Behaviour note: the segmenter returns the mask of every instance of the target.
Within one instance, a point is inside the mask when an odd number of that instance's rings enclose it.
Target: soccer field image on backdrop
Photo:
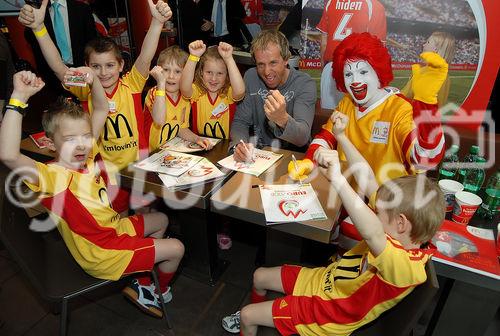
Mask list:
[[[448,99],[448,103],[451,102],[459,106],[461,105],[467,96],[472,86],[476,71],[458,70],[451,70],[449,73],[451,84]],[[411,70],[394,70],[394,79],[391,83],[390,86],[396,87],[400,89],[408,82],[411,74]],[[312,70],[302,70],[309,74],[316,82],[317,86],[317,92],[319,98],[320,96],[320,84],[321,70]]]

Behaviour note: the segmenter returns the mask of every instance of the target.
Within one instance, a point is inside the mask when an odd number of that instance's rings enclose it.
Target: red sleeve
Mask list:
[[[336,148],[337,142],[333,134],[325,129],[323,127],[320,132],[316,135],[307,150],[305,156],[305,158],[309,159],[314,162],[313,157],[315,152],[319,147],[323,147],[327,148],[332,149]]]
[[[411,145],[410,152],[411,163],[419,169],[423,169],[427,170],[436,166],[441,160],[444,154],[445,148],[445,141],[441,121],[441,115],[436,104],[427,104],[417,100],[412,101],[413,111],[413,117],[416,127],[413,132],[409,133],[403,144],[404,153]]]
[[[383,41],[386,41],[387,27],[385,10],[384,5],[377,1],[373,11],[372,17],[369,23],[368,32],[372,33],[378,37]]]

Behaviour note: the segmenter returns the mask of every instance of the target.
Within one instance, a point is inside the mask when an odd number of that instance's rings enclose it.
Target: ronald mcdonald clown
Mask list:
[[[414,98],[411,102],[396,89],[387,86],[393,79],[390,56],[388,50],[378,38],[368,33],[353,33],[342,41],[333,53],[333,75],[338,89],[346,94],[335,109],[348,116],[349,121],[344,133],[372,167],[379,185],[390,179],[411,174],[434,167],[439,163],[444,153],[445,143],[437,101],[437,94],[447,76],[448,65],[442,57],[433,52],[424,52],[420,56],[426,66],[422,67],[418,64],[412,65]],[[341,147],[337,145],[335,138],[332,132],[333,121],[329,119],[316,136],[309,147],[303,160],[297,161],[297,169],[291,161],[288,167],[289,176],[294,180],[305,179],[315,167],[313,160],[314,153],[320,146],[331,149],[337,148],[341,161],[346,159]]]

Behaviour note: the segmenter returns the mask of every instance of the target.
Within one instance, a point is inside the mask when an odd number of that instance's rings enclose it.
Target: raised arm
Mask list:
[[[85,82],[91,88],[92,102],[92,109],[91,118],[92,134],[95,139],[98,139],[103,129],[108,114],[109,108],[108,101],[101,83],[91,68],[87,67],[79,67],[77,68],[69,68],[65,74],[63,79],[66,83],[68,77],[76,75],[85,75]]]
[[[28,71],[22,71],[15,74],[13,78],[14,88],[12,95],[6,108],[6,112],[3,120],[0,126],[0,160],[8,167],[13,170],[18,170],[22,177],[27,179],[34,184],[38,184],[38,176],[36,173],[35,161],[20,153],[20,145],[22,129],[23,108],[27,107],[27,100],[32,96],[42,89],[45,83],[34,74]]]
[[[141,51],[134,64],[136,68],[141,74],[143,77],[147,77],[151,63],[157,49],[159,39],[164,23],[170,19],[172,15],[171,9],[166,2],[159,0],[155,6],[152,0],[148,0],[150,10],[152,17],[151,23],[142,45]]]
[[[441,160],[443,156],[445,148],[445,142],[438,105],[437,95],[447,77],[448,69],[448,65],[444,59],[438,54],[433,52],[424,52],[420,56],[427,66],[423,68],[418,64],[412,65],[412,89],[414,94],[413,107],[413,119],[415,126],[414,130],[407,135],[404,143],[403,150],[406,157],[410,160],[410,164],[414,165],[419,169],[430,169],[436,166]]]
[[[300,86],[295,87],[295,94],[293,106],[293,110],[288,111],[286,98],[277,90],[271,90],[264,103],[264,111],[268,119],[272,121],[278,126],[273,129],[275,137],[293,144],[299,147],[307,145],[311,136],[311,129],[314,117],[316,100],[316,83],[309,77],[305,79],[304,75],[304,79],[300,81]]]
[[[155,93],[154,98],[151,94],[151,98],[153,99],[153,104],[152,108],[151,115],[155,124],[161,126],[165,123],[166,111],[165,113],[166,99],[166,95],[165,91],[166,83],[166,76],[165,72],[162,67],[157,65],[149,72],[152,77],[156,80],[157,84]]]
[[[40,48],[47,63],[60,81],[63,81],[64,76],[68,68],[64,63],[58,50],[48,33],[44,23],[44,21],[48,0],[43,0],[39,9],[34,8],[29,5],[24,5],[21,10],[18,19],[20,23],[27,27],[31,28],[40,46]]]
[[[197,40],[190,43],[188,47],[190,55],[183,69],[180,84],[180,90],[183,96],[187,98],[191,98],[193,92],[192,87],[193,82],[197,63],[199,59],[203,54],[206,50],[206,45],[201,40]]]
[[[386,237],[382,223],[376,214],[371,210],[351,187],[341,172],[340,167],[339,159],[337,151],[320,148],[317,152],[317,161],[320,166],[320,170],[327,178],[341,199],[344,206],[352,220],[356,228],[368,245],[372,254],[376,257],[382,253],[386,245]]]
[[[218,51],[225,63],[227,68],[231,86],[232,88],[232,97],[231,97],[234,101],[238,101],[242,99],[245,95],[245,85],[243,79],[239,70],[235,62],[232,54],[233,52],[233,47],[229,44],[224,42],[220,42],[218,47]]]
[[[349,117],[338,111],[335,111],[330,118],[333,124],[332,130],[339,144],[342,148],[345,154],[350,170],[354,176],[358,185],[365,196],[369,197],[378,190],[379,186],[374,173],[372,169],[368,163],[357,149],[347,137],[345,133],[345,129],[349,121]]]

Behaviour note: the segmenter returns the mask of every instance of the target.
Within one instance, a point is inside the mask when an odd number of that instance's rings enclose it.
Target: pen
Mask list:
[[[296,170],[297,175],[299,178],[299,182],[302,187],[302,182],[300,178],[298,166],[297,161],[294,155],[293,154],[291,155],[295,170]]]
[[[246,151],[250,156],[250,157],[251,162],[254,162],[255,161],[253,157],[253,154],[252,154],[247,146],[241,138],[240,141],[240,142],[244,147]]]

